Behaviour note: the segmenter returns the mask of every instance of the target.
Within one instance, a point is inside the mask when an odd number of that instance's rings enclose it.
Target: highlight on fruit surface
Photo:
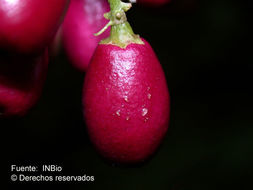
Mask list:
[[[69,0],[0,0],[0,49],[18,53],[23,54],[40,54],[49,44],[53,38],[58,28],[62,21],[69,2]]]
[[[17,56],[5,54],[0,56],[0,118],[7,117],[17,116],[21,116],[25,115],[30,108],[36,103],[40,96],[46,77],[48,65],[48,52],[46,49],[43,54],[39,56],[33,57],[29,57],[22,55]]]
[[[109,36],[109,30],[99,37],[95,37],[93,34],[96,32],[106,24],[107,20],[103,17],[104,13],[109,11],[109,3],[105,0],[71,0],[69,8],[64,21],[62,25],[62,31],[63,45],[68,57],[69,57],[71,63],[74,67],[83,72],[86,71],[91,58],[97,45],[100,40],[108,36]]]
[[[141,162],[149,158],[157,149],[165,135],[168,127],[170,107],[169,94],[165,76],[161,66],[152,48],[149,43],[134,33],[126,18],[125,12],[131,8],[131,3],[124,3],[119,0],[109,0],[111,11],[104,15],[110,21],[97,35],[104,31],[107,27],[111,26],[111,33],[109,37],[101,41],[96,49],[88,69],[85,79],[83,91],[83,110],[89,136],[95,147],[102,156],[110,160],[118,163],[129,164]]]

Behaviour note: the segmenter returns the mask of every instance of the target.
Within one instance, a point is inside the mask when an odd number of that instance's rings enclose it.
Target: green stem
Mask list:
[[[110,20],[106,26],[97,33],[95,34],[96,36],[102,34],[107,28],[111,26],[111,30],[110,35],[108,38],[104,39],[99,43],[101,44],[111,44],[116,45],[122,48],[126,48],[129,44],[133,43],[140,44],[144,44],[139,35],[135,35],[130,25],[127,21],[127,18],[125,12],[126,12],[132,7],[132,3],[125,3],[120,1],[122,0],[108,0],[110,7],[111,11],[107,13],[104,14],[104,17],[109,20]]]

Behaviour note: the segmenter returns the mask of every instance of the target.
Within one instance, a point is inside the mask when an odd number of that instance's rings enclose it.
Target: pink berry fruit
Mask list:
[[[153,50],[147,41],[134,34],[129,24],[126,20],[125,13],[130,7],[131,4],[123,3],[119,0],[113,2],[117,2],[111,5],[111,11],[106,17],[110,19],[111,25],[111,36],[101,41],[94,54],[86,75],[83,91],[83,97],[84,115],[91,140],[100,154],[113,161],[121,163],[136,163],[145,160],[154,153],[165,135],[168,127],[170,108],[169,94],[165,77],[161,66]]]

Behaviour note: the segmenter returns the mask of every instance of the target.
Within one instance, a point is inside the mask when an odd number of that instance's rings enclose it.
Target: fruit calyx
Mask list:
[[[103,33],[107,28],[111,26],[111,30],[110,35],[109,37],[102,40],[101,40],[100,44],[111,44],[116,45],[122,48],[126,48],[129,44],[133,43],[138,44],[144,44],[144,43],[139,36],[139,35],[134,34],[134,33],[130,25],[127,20],[126,13],[132,6],[132,4],[130,3],[125,3],[120,0],[108,0],[110,7],[111,11],[107,13],[104,14],[104,17],[109,20],[110,20],[105,27],[95,34],[95,36],[97,36]]]

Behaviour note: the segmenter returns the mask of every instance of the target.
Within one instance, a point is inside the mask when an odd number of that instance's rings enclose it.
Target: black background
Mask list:
[[[3,163],[7,168],[7,180],[12,187],[15,183],[10,181],[10,164],[29,165],[55,164],[63,167],[62,175],[95,175],[95,182],[74,183],[68,182],[62,183],[67,189],[142,189],[197,190],[230,189],[251,189],[251,182],[253,174],[253,95],[252,21],[253,4],[251,0],[234,1],[230,0],[174,0],[170,5],[161,8],[134,6],[128,13],[128,19],[135,31],[150,42],[160,60],[165,72],[171,96],[171,118],[169,131],[162,145],[153,158],[141,165],[130,167],[121,167],[104,161],[94,150],[88,138],[83,120],[81,100],[84,75],[80,73],[72,67],[63,51],[56,57],[51,56],[48,75],[42,96],[37,104],[24,118],[0,120],[1,129],[7,129],[7,133],[3,133],[4,156],[8,160]],[[44,185],[49,183],[42,182],[36,184]],[[18,188],[25,187],[23,183]]]

